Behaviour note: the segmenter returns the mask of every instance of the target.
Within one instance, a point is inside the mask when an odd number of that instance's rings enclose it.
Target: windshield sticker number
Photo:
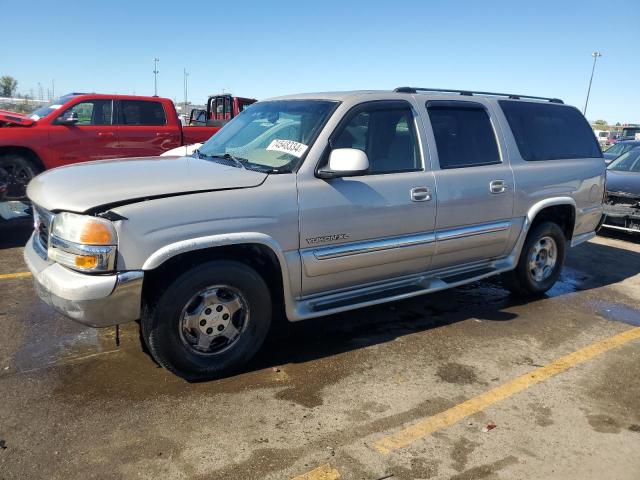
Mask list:
[[[308,148],[308,146],[304,144],[294,141],[290,140],[274,139],[268,146],[265,150],[283,152],[294,156],[299,159],[305,152]]]

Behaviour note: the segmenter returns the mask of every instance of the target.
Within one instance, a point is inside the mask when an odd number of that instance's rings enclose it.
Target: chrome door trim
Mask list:
[[[325,260],[355,255],[376,252],[384,250],[400,248],[426,244],[435,242],[435,233],[424,233],[378,240],[365,241],[321,248],[313,251],[314,257],[318,260]]]
[[[502,221],[500,222],[496,222],[452,229],[439,231],[436,232],[436,241],[443,241],[468,237],[492,233],[508,230],[511,226],[511,221]]]

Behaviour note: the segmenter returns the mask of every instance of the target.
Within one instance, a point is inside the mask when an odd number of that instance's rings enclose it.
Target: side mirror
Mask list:
[[[74,125],[79,121],[78,114],[75,112],[67,112],[62,115],[62,116],[57,118],[56,123],[62,125]]]
[[[358,149],[350,148],[333,149],[330,154],[327,168],[318,171],[317,176],[324,179],[364,175],[369,172],[369,162],[366,153]]]

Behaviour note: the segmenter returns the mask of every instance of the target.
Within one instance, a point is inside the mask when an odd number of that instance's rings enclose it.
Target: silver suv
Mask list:
[[[540,295],[558,279],[568,245],[576,245],[593,237],[601,219],[606,165],[589,125],[578,110],[555,99],[491,93],[410,88],[393,90],[295,95],[259,102],[245,110],[191,156],[147,158],[95,162],[53,169],[35,178],[27,189],[35,211],[35,232],[25,248],[25,258],[40,297],[74,320],[99,328],[140,319],[142,335],[157,363],[188,379],[207,379],[230,373],[248,361],[260,347],[268,331],[273,313],[284,312],[291,322],[442,290],[501,273],[508,289],[520,295]]]

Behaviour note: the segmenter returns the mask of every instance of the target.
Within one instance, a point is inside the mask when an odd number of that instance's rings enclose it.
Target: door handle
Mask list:
[[[107,137],[113,137],[114,135],[114,133],[112,132],[98,132],[98,137],[106,138]]]
[[[412,201],[417,202],[430,201],[432,197],[429,188],[425,187],[413,187],[410,191],[410,196]]]
[[[504,180],[494,180],[489,183],[490,191],[490,192],[494,194],[504,193],[507,189],[507,188],[506,184]]]
[[[163,132],[158,132],[154,135],[157,137],[167,137],[172,135],[171,133]]]

